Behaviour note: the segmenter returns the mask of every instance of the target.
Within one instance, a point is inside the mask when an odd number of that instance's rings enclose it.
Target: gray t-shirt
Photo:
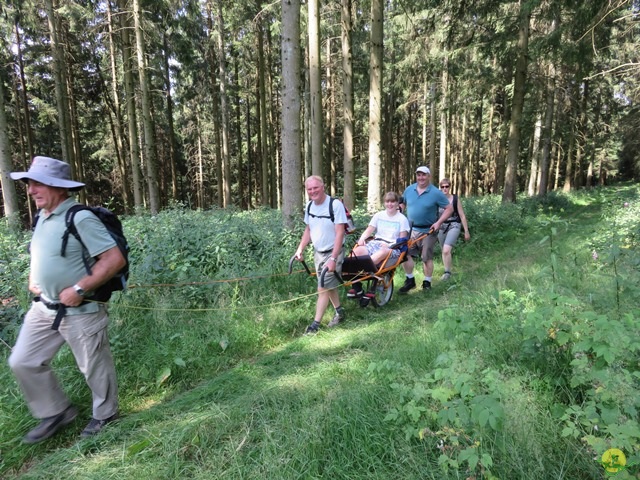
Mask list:
[[[31,243],[31,279],[33,283],[38,285],[47,301],[54,302],[59,302],[59,293],[66,288],[75,284],[87,274],[82,257],[83,252],[82,246],[73,235],[69,235],[64,258],[61,256],[62,238],[66,229],[65,222],[65,214],[69,208],[78,203],[70,197],[62,203],[47,217],[41,214],[34,231]],[[100,220],[90,212],[85,210],[77,212],[74,218],[74,223],[79,234],[88,251],[90,257],[89,262],[91,267],[95,262],[94,257],[116,246],[116,243]],[[70,307],[66,310],[68,315],[97,312],[100,305],[92,301],[78,307]],[[42,305],[43,311],[55,316],[56,312],[48,309]]]

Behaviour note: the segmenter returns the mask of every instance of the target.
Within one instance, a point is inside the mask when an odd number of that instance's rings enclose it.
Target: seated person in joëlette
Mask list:
[[[385,210],[375,213],[368,226],[360,237],[352,253],[358,256],[369,255],[376,266],[387,259],[387,255],[393,263],[400,256],[401,250],[388,248],[399,238],[408,236],[410,228],[408,218],[399,211],[399,195],[394,192],[387,192],[384,197]],[[361,296],[363,292],[361,282],[354,282],[352,289],[347,292],[347,298],[355,298]],[[365,241],[375,233],[374,240]]]

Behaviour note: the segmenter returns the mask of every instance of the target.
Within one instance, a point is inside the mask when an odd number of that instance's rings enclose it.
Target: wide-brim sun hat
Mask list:
[[[21,180],[26,182],[30,179],[51,187],[65,188],[71,191],[77,191],[83,188],[86,184],[71,180],[71,169],[68,163],[48,157],[41,156],[37,156],[33,158],[31,166],[27,172],[14,172],[10,173],[10,177],[14,180]]]

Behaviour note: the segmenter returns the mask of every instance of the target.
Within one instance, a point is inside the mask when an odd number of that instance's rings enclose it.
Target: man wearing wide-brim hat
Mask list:
[[[92,392],[92,419],[82,432],[82,436],[89,436],[99,432],[106,425],[118,417],[117,383],[114,362],[109,346],[107,329],[109,318],[105,304],[85,300],[94,290],[115,275],[127,263],[116,243],[100,220],[91,211],[83,210],[76,213],[73,222],[91,258],[90,275],[86,272],[81,242],[70,234],[63,257],[61,240],[66,229],[65,215],[71,206],[79,204],[69,194],[83,188],[84,184],[71,179],[70,165],[54,158],[36,156],[27,172],[12,172],[10,177],[27,183],[27,191],[40,211],[30,246],[31,255],[29,281],[29,290],[36,296],[25,318],[9,360],[9,364],[17,379],[32,415],[41,422],[22,439],[26,443],[37,443],[50,437],[75,419],[78,412],[61,388],[50,365],[53,358],[65,342],[69,345],[78,366]]]

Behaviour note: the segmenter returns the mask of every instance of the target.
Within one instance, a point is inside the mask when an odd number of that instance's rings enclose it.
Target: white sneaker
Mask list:
[[[446,272],[442,275],[441,280],[442,281],[446,281],[450,279],[451,275],[451,273],[450,272]]]

